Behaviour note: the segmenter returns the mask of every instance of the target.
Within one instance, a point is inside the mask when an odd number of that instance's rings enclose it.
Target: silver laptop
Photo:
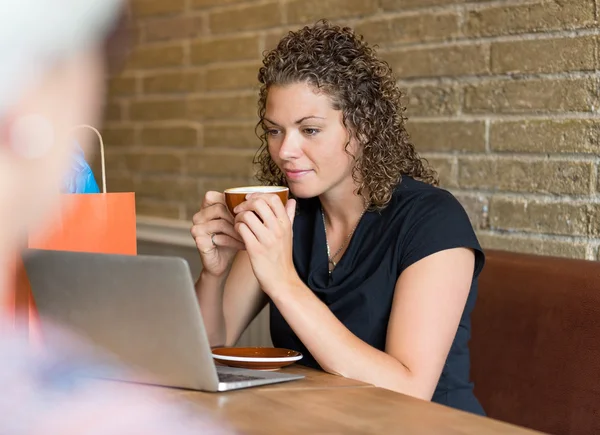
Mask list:
[[[44,250],[28,250],[23,259],[34,297],[41,319],[42,334],[44,327],[44,318],[65,326],[78,333],[109,355],[134,370],[91,371],[85,375],[125,381],[216,392],[301,379],[300,375],[242,369],[215,365],[203,323],[188,262],[179,257],[114,255]]]

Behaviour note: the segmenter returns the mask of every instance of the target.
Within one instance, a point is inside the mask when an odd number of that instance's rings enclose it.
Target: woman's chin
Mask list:
[[[303,187],[290,185],[290,192],[295,198],[302,199],[306,199],[315,197],[320,195],[322,193],[316,189],[310,189],[303,186],[301,186]]]

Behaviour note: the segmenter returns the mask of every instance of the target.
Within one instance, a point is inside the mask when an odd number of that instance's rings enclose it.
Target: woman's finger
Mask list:
[[[263,223],[256,214],[252,211],[244,211],[236,215],[236,223],[242,223],[246,225],[249,230],[253,233],[256,238],[260,243],[264,243],[269,240],[271,236],[271,232]]]
[[[191,230],[191,234],[195,239],[199,237],[207,236],[209,239],[212,234],[224,234],[238,241],[242,242],[241,238],[231,223],[222,219],[215,219],[217,220],[212,220],[204,224],[194,225]]]
[[[249,206],[251,211],[255,212],[266,227],[273,231],[278,230],[279,228],[279,222],[272,209],[266,201],[267,198],[263,197],[259,197],[250,200]]]
[[[225,205],[226,204],[225,199],[225,197],[223,193],[215,191],[207,191],[204,196],[201,208],[205,208],[216,204],[221,204]]]
[[[288,216],[285,207],[282,202],[279,196],[275,194],[269,193],[255,193],[250,195],[247,201],[243,203],[244,209],[248,209],[254,201],[261,199],[271,208],[273,214],[280,223],[285,223]],[[289,221],[289,217],[287,220]]]
[[[212,236],[212,240],[217,247],[234,248],[240,250],[244,250],[245,248],[242,237],[236,232],[237,238],[234,238],[227,234],[221,233],[217,233]]]
[[[290,225],[293,226],[294,221],[296,212],[296,200],[294,199],[289,199],[286,204],[285,207],[286,212],[288,217],[290,221]]]
[[[215,203],[203,208],[197,213],[193,216],[192,221],[195,224],[202,224],[211,221],[211,220],[222,219],[228,222],[233,225],[234,219],[229,212],[226,205],[219,203]]]
[[[235,227],[236,231],[240,234],[244,242],[245,249],[252,252],[259,246],[259,242],[255,235],[246,223],[240,221],[236,223]]]

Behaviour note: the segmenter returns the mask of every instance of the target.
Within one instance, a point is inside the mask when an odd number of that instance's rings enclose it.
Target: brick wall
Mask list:
[[[204,190],[250,183],[252,172],[251,160],[259,142],[254,135],[256,116],[256,77],[261,55],[288,30],[326,18],[353,26],[371,42],[378,44],[383,57],[389,61],[407,95],[410,132],[419,151],[432,162],[441,175],[443,186],[454,192],[467,209],[484,246],[505,249],[598,260],[600,241],[600,101],[599,18],[600,0],[264,0],[134,0],[137,46],[124,71],[111,80],[104,132],[107,145],[108,182],[110,191],[136,190],[138,214],[188,220],[198,208]]]

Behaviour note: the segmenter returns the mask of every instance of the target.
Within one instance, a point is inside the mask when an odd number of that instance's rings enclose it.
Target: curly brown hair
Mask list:
[[[269,154],[264,119],[269,88],[274,85],[284,85],[303,82],[311,85],[331,98],[334,109],[342,111],[344,125],[357,140],[360,145],[360,153],[354,157],[352,176],[357,186],[356,193],[364,196],[370,209],[382,209],[389,203],[395,187],[405,175],[434,185],[438,185],[437,175],[424,158],[419,158],[405,128],[405,107],[401,104],[402,92],[398,87],[389,65],[376,57],[375,50],[350,28],[333,25],[326,20],[321,20],[311,27],[305,27],[296,32],[290,32],[279,43],[276,48],[266,53],[258,75],[260,86],[258,107],[259,121],[256,128],[264,130],[262,135],[257,132],[262,144],[253,160],[258,167],[257,177],[260,182],[270,185],[286,185],[285,177]]]

